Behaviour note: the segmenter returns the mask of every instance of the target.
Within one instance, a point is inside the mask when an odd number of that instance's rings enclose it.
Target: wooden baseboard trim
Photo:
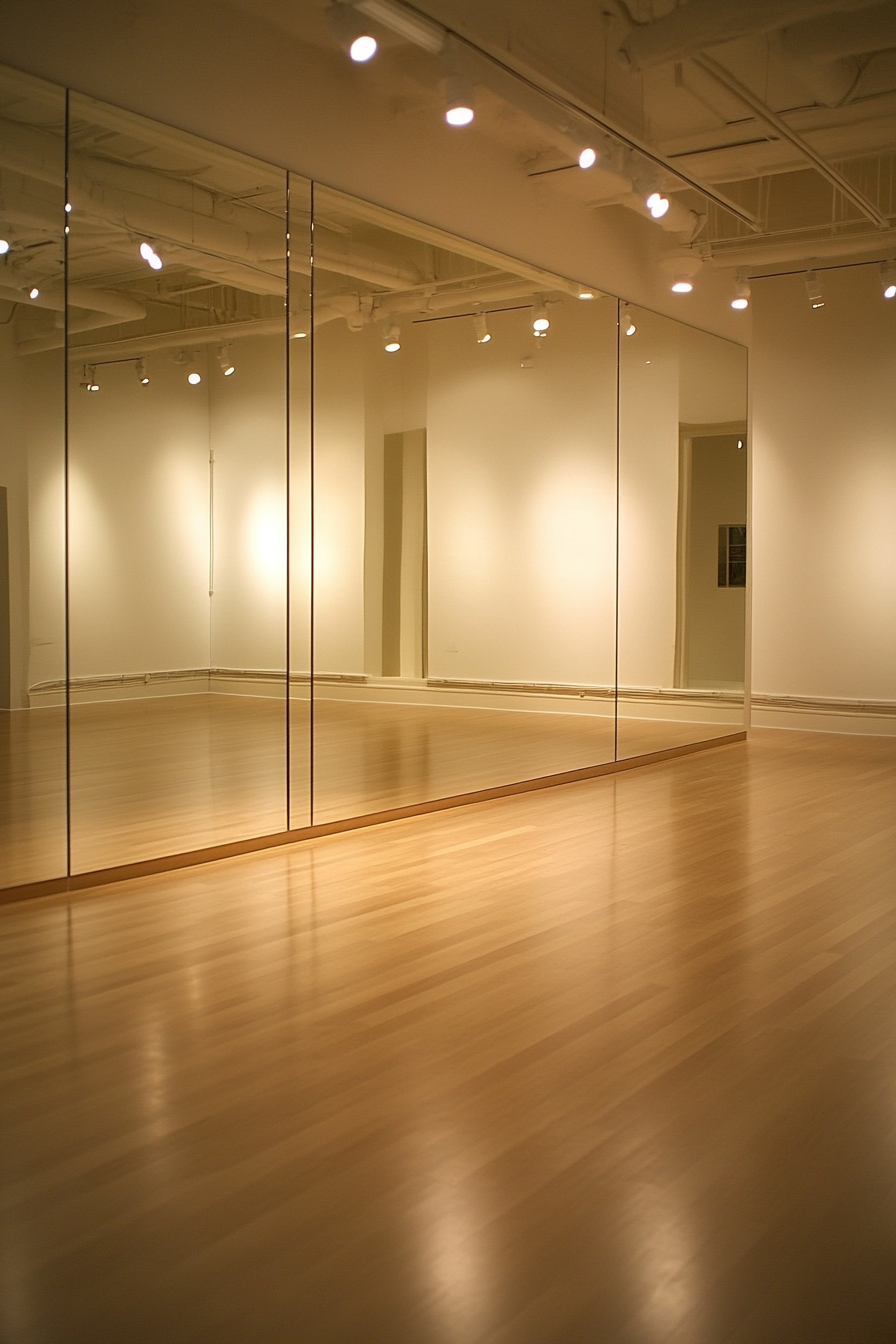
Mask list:
[[[698,742],[602,764],[378,812],[251,838],[88,872],[0,889],[0,906],[38,898],[80,892],[96,887],[209,863],[224,859],[427,814],[553,787],[580,782],[647,766],[690,754],[746,741],[746,730]]]

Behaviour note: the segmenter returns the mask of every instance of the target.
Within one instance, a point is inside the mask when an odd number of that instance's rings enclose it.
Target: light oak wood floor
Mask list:
[[[72,706],[71,719],[71,871],[79,873],[311,825],[309,779],[311,727],[307,703],[294,701],[291,708],[291,823],[287,823],[286,701],[269,698],[199,694]],[[317,700],[314,709],[314,822],[328,822],[612,761],[614,757],[614,719],[562,714],[516,713]],[[64,709],[43,709],[0,716],[0,888],[66,874],[66,750]],[[619,757],[663,749],[731,732],[727,725],[620,719]]]
[[[0,1339],[6,1344],[893,1344],[896,1322],[896,745],[892,740],[762,731],[741,743],[620,775],[422,817],[83,894],[0,908],[0,1286]]]

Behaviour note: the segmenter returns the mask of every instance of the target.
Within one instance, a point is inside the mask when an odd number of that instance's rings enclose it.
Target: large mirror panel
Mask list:
[[[576,285],[318,186],[314,189],[314,819],[317,823],[426,801],[611,761],[614,753],[616,434],[616,304]]]
[[[743,729],[744,714],[747,481],[747,355],[743,347],[633,306],[622,306],[620,324],[620,489],[618,757],[623,758],[709,739]]]
[[[79,872],[282,830],[286,827],[287,441],[286,178],[277,169],[74,94],[69,103],[69,247],[68,258],[70,730],[72,869]]]
[[[65,91],[4,67],[0,71],[0,671],[0,888],[64,876],[67,869],[66,741],[65,540],[64,177]]]

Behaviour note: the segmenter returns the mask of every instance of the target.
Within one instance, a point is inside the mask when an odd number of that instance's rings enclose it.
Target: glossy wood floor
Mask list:
[[[287,830],[286,702],[274,698],[196,694],[73,705],[71,715],[71,804],[72,872],[79,873]],[[328,822],[612,761],[615,755],[613,718],[319,700],[314,707],[314,822]],[[64,875],[66,858],[65,710],[41,709],[0,715],[0,888]],[[620,719],[619,756],[647,753],[731,732],[729,725]],[[310,825],[310,728],[308,704],[294,700],[291,718],[291,826]]]
[[[598,780],[424,817],[89,893],[0,909],[0,1164],[0,1337],[9,1344],[672,1344],[893,1344],[896,1327],[896,751],[893,740],[763,732],[749,742]]]

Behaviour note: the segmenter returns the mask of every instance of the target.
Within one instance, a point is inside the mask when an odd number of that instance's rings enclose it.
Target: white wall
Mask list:
[[[896,301],[883,301],[875,265],[822,272],[825,307],[812,311],[800,275],[753,281],[755,339],[752,370],[753,450],[753,690],[764,695],[896,701]],[[817,726],[884,732],[885,724],[829,721]],[[754,721],[803,726],[806,721],[754,710]]]

